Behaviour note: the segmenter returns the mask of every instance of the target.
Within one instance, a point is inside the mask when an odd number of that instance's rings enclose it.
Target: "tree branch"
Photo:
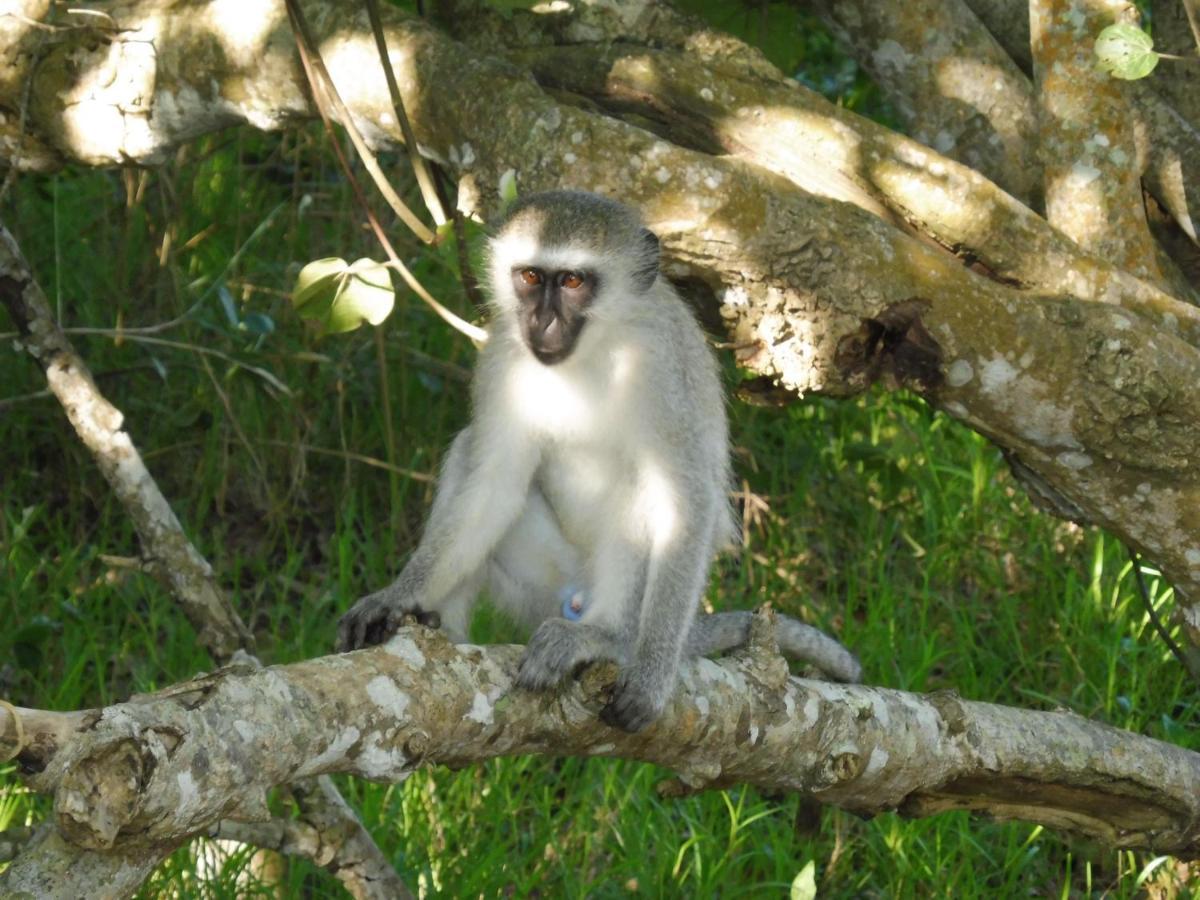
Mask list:
[[[93,456],[104,477],[135,525],[146,557],[167,583],[194,628],[201,643],[217,660],[229,660],[235,650],[250,643],[251,636],[227,598],[215,584],[211,567],[185,535],[179,522],[145,466],[128,433],[123,428],[123,415],[101,394],[88,369],[59,328],[13,237],[0,225],[0,298],[18,329],[24,349],[33,356],[45,371],[49,387],[61,404],[78,436]]]
[[[662,238],[671,276],[696,278],[714,289],[741,364],[791,390],[850,394],[880,377],[921,389],[930,400],[999,443],[1059,509],[1107,527],[1159,565],[1174,584],[1191,641],[1200,641],[1200,472],[1193,454],[1200,441],[1200,362],[1193,318],[1132,300],[1129,280],[1077,277],[1072,257],[1064,259],[1059,291],[1023,291],[974,274],[954,258],[853,207],[805,193],[783,178],[742,160],[685,149],[621,121],[554,101],[510,64],[470,53],[426,24],[385,9],[386,41],[397,61],[397,81],[420,147],[459,179],[459,205],[486,218],[500,207],[499,182],[507,172],[518,171],[522,191],[572,184],[618,195],[639,206]],[[256,28],[239,27],[252,45],[216,58],[193,47],[229,44],[216,18],[190,17],[187,26],[163,30],[171,12],[147,0],[128,0],[110,8],[127,35],[160,34],[152,60],[114,43],[57,46],[38,70],[33,120],[66,154],[96,162],[127,157],[150,161],[204,129],[241,120],[275,127],[298,115],[312,115],[281,5],[263,7]],[[371,142],[399,139],[381,125],[392,106],[372,38],[354,13],[311,0],[328,67]],[[121,65],[124,76],[84,90],[71,89],[63,76]],[[256,86],[210,102],[206,86],[233,82]],[[115,131],[79,130],[80,117],[111,122]],[[774,71],[742,54],[742,71]],[[161,103],[164,109],[187,107],[187,115],[150,115]],[[962,214],[987,221],[993,210],[983,206]],[[940,162],[927,150],[918,163],[933,171]]]
[[[892,100],[910,134],[921,143],[974,168],[1026,205],[1036,205],[1041,193],[1041,175],[1036,155],[1037,116],[1033,93],[1027,79],[962,0],[818,0],[810,5]]]
[[[799,792],[865,815],[891,809],[922,816],[962,808],[1037,822],[1112,844],[1189,856],[1200,854],[1200,755],[1061,712],[1031,712],[964,700],[948,692],[924,697],[898,691],[790,678],[783,660],[759,646],[718,662],[703,660],[684,665],[680,687],[661,720],[636,736],[604,726],[596,716],[616,678],[614,665],[593,666],[557,693],[524,692],[513,687],[521,647],[452,645],[440,633],[412,627],[380,648],[256,671],[223,671],[100,711],[98,719],[28,780],[35,789],[55,792],[55,824],[67,839],[83,847],[128,852],[208,829],[221,817],[252,823],[266,818],[265,795],[275,785],[316,774],[342,772],[394,783],[422,765],[460,765],[515,754],[600,755],[642,760],[674,768],[688,791],[745,782],[765,790]]]
[[[1148,189],[1171,215],[1193,243],[1197,242],[1200,228],[1200,126],[1195,119],[1190,120],[1162,97],[1154,87],[1140,80],[1122,83],[1121,90],[1128,95],[1135,134],[1144,135],[1145,144],[1138,150],[1146,155],[1147,165],[1142,175]],[[1032,73],[1029,6],[1027,0],[967,0],[968,4],[985,23],[996,39],[1027,73]],[[1186,81],[1180,80],[1178,90],[1185,93],[1189,90]],[[1188,109],[1194,110],[1196,93],[1192,92]]]
[[[1165,288],[1164,277],[1156,259],[1157,247],[1146,222],[1140,176],[1145,164],[1131,128],[1132,112],[1118,80],[1096,69],[1092,47],[1095,35],[1108,25],[1125,20],[1124,11],[1133,9],[1122,0],[1099,2],[1076,0],[1032,0],[1030,6],[1035,82],[1039,106],[1041,160],[1044,166],[1047,219],[1086,250],[1113,261],[1117,266]]]

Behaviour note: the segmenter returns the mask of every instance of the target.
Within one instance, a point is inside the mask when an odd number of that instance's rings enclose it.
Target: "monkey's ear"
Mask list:
[[[638,290],[648,291],[652,286],[659,272],[660,250],[659,241],[655,234],[648,229],[642,228],[639,233],[640,248],[639,257],[634,273],[634,277]]]

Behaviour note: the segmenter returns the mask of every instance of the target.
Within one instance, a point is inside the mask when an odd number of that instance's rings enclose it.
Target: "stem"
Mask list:
[[[447,219],[428,167],[417,146],[417,141],[405,109],[391,63],[377,0],[366,0],[367,11],[395,114],[400,127],[416,180],[427,208],[437,226],[443,225]]]
[[[423,243],[434,243],[436,236],[412,211],[396,193],[354,124],[351,113],[342,100],[331,77],[320,56],[305,18],[297,0],[286,0],[286,5],[302,56],[309,56],[304,66],[311,85],[316,88],[317,82],[313,77],[314,73],[319,78],[325,95],[354,146],[356,151],[380,192],[395,212]],[[320,104],[314,89],[314,100]]]

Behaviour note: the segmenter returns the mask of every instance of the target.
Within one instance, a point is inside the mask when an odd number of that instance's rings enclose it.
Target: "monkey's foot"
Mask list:
[[[517,686],[532,690],[547,690],[557,685],[578,669],[588,663],[604,659],[620,662],[613,636],[595,626],[572,622],[562,618],[552,618],[542,622],[528,641],[518,672]]]
[[[616,683],[612,699],[601,711],[600,718],[607,724],[631,733],[642,731],[660,716],[666,704],[667,696],[649,687],[651,682],[638,676],[636,671],[623,670]]]

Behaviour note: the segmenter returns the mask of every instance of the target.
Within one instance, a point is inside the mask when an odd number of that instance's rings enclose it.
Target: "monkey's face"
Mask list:
[[[597,279],[594,273],[585,270],[565,269],[545,269],[533,266],[517,266],[510,271],[517,303],[517,317],[523,339],[536,358],[545,365],[553,365],[562,361],[570,355],[587,321],[586,311],[593,301],[597,290]]]

